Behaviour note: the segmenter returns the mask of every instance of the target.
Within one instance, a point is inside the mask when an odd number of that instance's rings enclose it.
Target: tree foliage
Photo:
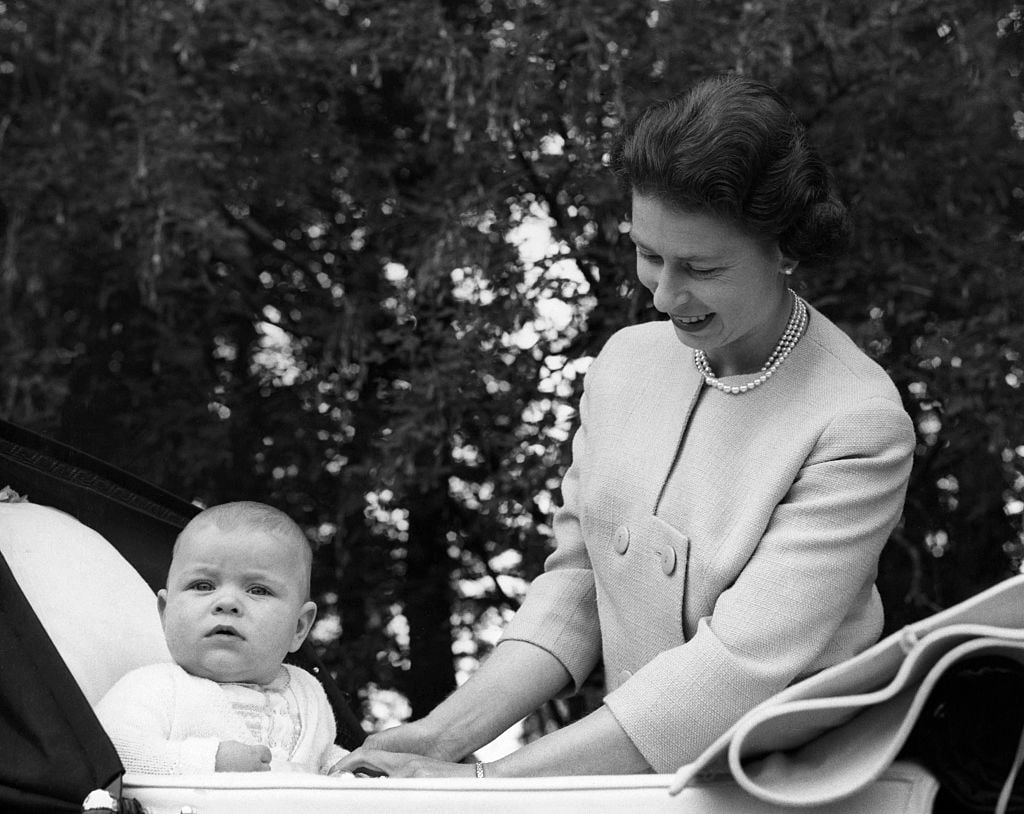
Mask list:
[[[0,408],[7,419],[49,433],[204,504],[248,496],[286,508],[322,543],[314,577],[323,620],[317,639],[330,666],[352,690],[398,689],[420,715],[452,689],[463,659],[482,656],[550,550],[550,521],[585,366],[618,326],[657,317],[632,277],[626,200],[606,169],[613,133],[631,112],[709,72],[734,69],[774,82],[795,102],[853,207],[858,236],[850,256],[828,268],[801,269],[798,286],[891,372],[919,429],[919,447],[905,517],[884,556],[880,578],[892,627],[951,603],[1019,569],[1024,549],[1022,250],[1024,243],[1024,7],[1013,2],[752,0],[741,4],[704,0],[389,0],[219,0],[5,0],[0,5],[0,336],[5,356]]]

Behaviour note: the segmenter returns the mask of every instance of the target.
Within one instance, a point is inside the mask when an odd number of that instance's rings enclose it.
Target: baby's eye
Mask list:
[[[213,590],[214,587],[211,581],[203,580],[197,580],[189,585],[189,589],[204,592]]]
[[[260,596],[271,596],[274,594],[267,587],[260,585],[254,585],[249,588],[249,592],[255,595]]]

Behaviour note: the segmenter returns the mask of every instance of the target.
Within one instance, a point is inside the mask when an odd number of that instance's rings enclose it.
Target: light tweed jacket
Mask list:
[[[666,321],[630,327],[612,337],[587,374],[572,462],[562,484],[563,504],[554,521],[556,547],[503,636],[544,647],[561,661],[579,687],[603,656],[607,688],[606,704],[654,770],[667,773],[694,759],[747,710],[796,680],[852,656],[876,641],[882,628],[882,607],[874,584],[880,551],[900,516],[915,444],[913,426],[888,375],[822,314],[812,309],[808,331],[773,378],[758,389],[735,397],[704,386],[686,349]]]

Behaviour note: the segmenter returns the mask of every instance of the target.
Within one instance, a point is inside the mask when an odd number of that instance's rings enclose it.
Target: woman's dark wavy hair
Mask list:
[[[757,235],[776,240],[785,256],[808,262],[828,260],[841,253],[849,243],[851,228],[848,212],[836,194],[832,177],[787,102],[774,88],[762,82],[732,73],[705,78],[682,94],[650,105],[622,131],[613,153],[611,166],[627,192],[654,196],[681,211],[706,212],[728,220]]]

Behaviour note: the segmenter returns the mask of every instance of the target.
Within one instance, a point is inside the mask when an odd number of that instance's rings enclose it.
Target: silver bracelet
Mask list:
[[[476,778],[480,779],[485,778],[485,774],[484,763],[480,761],[475,762],[475,774]]]

